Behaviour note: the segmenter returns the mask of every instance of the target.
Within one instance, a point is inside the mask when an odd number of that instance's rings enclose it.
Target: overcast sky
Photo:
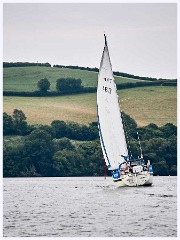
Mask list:
[[[107,38],[113,70],[141,76],[145,76],[161,78],[177,78],[177,14],[176,3],[5,3],[3,6],[3,61],[11,62],[49,62],[50,64],[73,65],[88,67],[99,67],[104,43],[103,33],[106,32]]]

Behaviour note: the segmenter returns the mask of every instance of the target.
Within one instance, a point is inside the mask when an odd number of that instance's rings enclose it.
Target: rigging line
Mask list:
[[[141,143],[139,136],[138,130],[137,132],[138,139],[140,150],[140,157],[143,158],[142,148]]]

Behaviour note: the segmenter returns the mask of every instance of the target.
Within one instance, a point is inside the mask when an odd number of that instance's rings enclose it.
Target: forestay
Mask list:
[[[106,164],[109,170],[113,170],[118,168],[120,163],[124,162],[122,155],[127,156],[128,154],[126,141],[122,122],[120,110],[118,100],[118,96],[116,90],[116,85],[114,81],[109,53],[106,39],[105,35],[105,45],[101,61],[98,78],[97,99],[97,105],[98,123],[100,139],[102,149]]]

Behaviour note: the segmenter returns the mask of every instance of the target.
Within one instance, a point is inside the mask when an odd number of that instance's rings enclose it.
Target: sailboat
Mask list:
[[[108,48],[106,35],[104,33],[105,42],[99,70],[98,80],[97,95],[97,108],[98,126],[101,146],[105,162],[108,170],[111,171],[113,181],[118,187],[129,186],[137,186],[152,185],[153,181],[153,169],[149,159],[147,163],[146,163],[142,155],[136,159],[131,156],[128,152],[127,144],[124,127],[122,119],[122,113],[120,107],[120,100],[117,94],[117,90],[115,81],[113,75],[111,62]]]

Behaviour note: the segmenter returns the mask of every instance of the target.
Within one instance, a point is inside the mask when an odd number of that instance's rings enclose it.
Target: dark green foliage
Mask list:
[[[3,134],[6,135],[10,135],[14,134],[15,131],[12,117],[6,113],[4,111],[3,116]]]
[[[177,176],[177,165],[172,165],[170,169],[169,174],[172,176]]]
[[[3,67],[20,67],[35,66],[39,66],[50,67],[52,66],[48,63],[35,63],[21,62],[3,62]]]
[[[82,141],[89,141],[94,140],[98,138],[98,129],[92,123],[88,126],[79,124],[74,122],[70,122],[66,123],[63,121],[58,120],[54,120],[51,124],[52,127],[55,133],[55,137],[58,138],[66,137],[72,139]],[[97,123],[96,124],[97,126]]]
[[[9,143],[10,135],[4,145],[4,156],[3,169],[5,177],[26,176],[96,176],[103,175],[103,169],[102,152],[99,141],[98,133],[97,122],[90,123],[88,126],[72,122],[65,123],[64,121],[54,120],[51,124],[51,126],[45,125],[27,126],[26,118],[23,112],[15,109],[12,117],[5,113],[3,114],[4,124],[4,134],[6,135],[14,133],[16,134],[23,135],[28,132],[29,135],[25,137],[20,137],[24,140]],[[122,113],[123,119],[125,126],[129,149],[129,154],[132,154],[135,159],[140,155],[140,148],[137,133],[138,130],[145,161],[150,160],[153,166],[155,176],[156,175],[177,175],[177,127],[169,123],[161,127],[154,124],[150,124],[144,127],[138,128],[136,123],[131,117],[124,113]]]
[[[52,129],[53,129],[55,134],[55,138],[61,138],[66,136],[67,134],[67,126],[65,122],[63,121],[58,120],[54,120],[51,124]]]
[[[34,130],[38,129],[36,130],[41,130],[46,131],[53,139],[55,137],[55,133],[54,129],[50,126],[49,125],[45,125],[39,124],[41,125],[36,125],[34,129]]]
[[[158,126],[156,124],[152,123],[151,122],[148,126],[147,124],[147,128],[154,130],[158,130]]]
[[[73,152],[70,153],[70,151],[65,150],[63,151],[58,151],[54,154],[53,158],[53,162],[54,176],[67,176],[71,174],[69,170],[70,166],[70,163],[68,161],[66,157],[66,153],[70,154]]]
[[[137,158],[141,156],[140,147],[138,142],[137,139],[132,139],[129,141],[128,148],[128,152],[130,157],[132,153],[132,157]]]
[[[74,150],[75,148],[74,146],[68,138],[63,138],[59,139],[53,139],[53,144],[55,152],[57,152],[57,151],[65,149],[70,150]]]
[[[102,162],[103,157],[101,147],[98,140],[94,142],[89,142],[79,145],[78,150],[78,151],[82,151],[82,152],[84,156],[85,168],[88,176],[94,176],[103,175],[103,160]]]
[[[36,170],[40,175],[45,176],[51,176],[52,174],[52,160],[54,152],[53,144],[51,135],[49,134],[45,131],[40,129],[35,129],[31,134],[26,137],[24,147],[24,153],[29,160],[34,166]]]
[[[140,128],[137,128],[138,132],[141,137],[141,140],[148,140],[156,137],[158,138],[162,136],[162,134],[160,130],[159,129],[159,128],[156,129],[149,127],[149,124],[148,126]]]
[[[177,127],[174,125],[170,123],[168,123],[161,127],[159,127],[156,125],[151,123],[151,124],[148,125],[144,127],[140,128],[138,128],[138,132],[140,133],[142,140],[151,139],[155,137],[160,138],[158,137],[167,138],[174,135],[175,136],[177,136]]]
[[[58,92],[66,93],[70,93],[77,92],[77,91],[82,89],[83,87],[81,85],[82,82],[81,79],[69,78],[59,78],[58,80],[57,78],[56,84],[56,88]]]
[[[142,146],[144,154],[144,159],[146,160],[150,159],[153,166],[155,175],[167,175],[171,174],[174,175],[177,169],[177,137],[172,135],[170,138],[161,137],[157,137],[147,140],[142,141]],[[164,166],[164,170],[163,171],[162,166]],[[175,165],[176,166],[176,170],[175,172]],[[173,168],[171,167],[174,166]]]
[[[9,146],[4,146],[3,151],[3,176],[6,177],[18,177],[27,176],[25,177],[31,176],[35,176],[35,169],[34,167],[29,160],[29,159],[24,156],[24,147],[21,145],[17,146],[19,147]]]
[[[143,142],[142,141],[144,151],[146,155],[146,158],[148,158],[148,153],[152,154],[154,153],[155,158],[151,158],[152,161],[155,162],[157,158],[159,161],[159,159],[164,158],[164,157],[166,154],[168,150],[167,147],[168,149],[168,141],[166,139],[162,138],[153,138],[151,139],[147,141],[147,140]]]
[[[89,143],[84,143],[79,145],[78,147],[73,150],[64,149],[56,152],[53,158],[53,162],[54,174],[56,176],[96,176],[103,175],[103,165],[101,161],[100,161],[102,158],[102,154],[101,149],[99,143],[93,142],[87,142]]]
[[[176,175],[177,171],[177,127],[170,123],[168,123],[161,127],[159,127],[155,124],[152,123],[144,127],[138,128],[136,122],[129,116],[122,112],[123,122],[125,127],[126,139],[127,139],[129,155],[132,153],[133,157],[136,158],[141,154],[138,138],[139,135],[141,142],[142,149],[144,154],[144,159],[146,160],[150,159],[153,166],[154,171],[155,175]],[[137,134],[138,131],[138,135]]]
[[[80,125],[77,123],[73,122],[69,122],[68,124],[67,122],[67,135],[66,135],[68,138],[83,141],[87,141],[94,140],[98,138],[98,132],[97,128],[91,127],[93,126]]]
[[[159,129],[162,131],[163,136],[168,138],[169,137],[172,135],[178,136],[177,135],[177,127],[170,123],[168,123],[166,124]]]
[[[52,91],[48,91],[44,93],[45,92],[38,91],[30,92],[26,92],[20,91],[22,92],[10,91],[3,91],[3,96],[15,96],[32,97],[40,97],[55,96],[59,96],[71,94],[89,93],[93,93],[97,91],[97,88],[95,87],[83,87],[79,88],[73,89],[73,91],[62,92]]]
[[[127,113],[126,115],[123,111],[121,114],[124,128],[126,136],[127,137],[131,136],[131,138],[136,138],[137,136],[137,124],[135,120],[131,118]]]
[[[11,116],[4,112],[3,115],[3,134],[6,135],[10,135],[14,134],[21,135],[27,135],[31,130],[26,121],[26,117],[22,110],[14,109],[13,114],[12,116]]]
[[[12,118],[13,120],[14,129],[16,134],[19,135],[26,135],[28,132],[28,126],[26,121],[26,117],[22,110],[14,109]]]
[[[49,90],[50,86],[50,83],[47,78],[45,78],[40,80],[39,80],[37,84],[37,86],[40,91],[41,92],[45,93]]]
[[[166,162],[165,161],[161,161],[159,158],[159,161],[155,163],[153,163],[154,174],[157,175],[161,175],[165,176],[169,175],[169,168]]]

